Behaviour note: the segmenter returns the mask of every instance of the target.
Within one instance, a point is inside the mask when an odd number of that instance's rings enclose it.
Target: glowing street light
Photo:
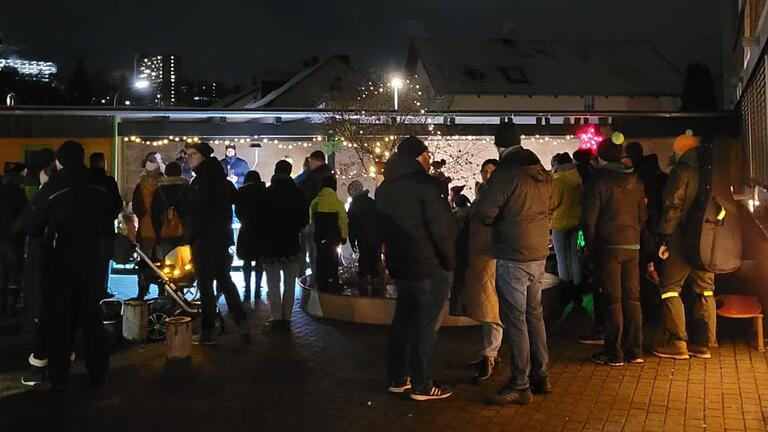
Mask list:
[[[392,78],[390,82],[390,86],[394,89],[394,108],[397,112],[398,109],[399,101],[399,89],[402,88],[404,83],[402,78],[396,76]]]
[[[150,86],[150,82],[145,79],[141,79],[134,82],[134,88],[141,90],[144,89],[148,88]]]

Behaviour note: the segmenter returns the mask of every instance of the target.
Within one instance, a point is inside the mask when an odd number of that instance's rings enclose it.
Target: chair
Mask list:
[[[757,297],[746,295],[721,295],[716,297],[717,311],[717,315],[722,317],[740,319],[753,319],[753,325],[756,331],[757,337],[757,349],[761,352],[765,351],[763,336],[763,317],[761,305]]]

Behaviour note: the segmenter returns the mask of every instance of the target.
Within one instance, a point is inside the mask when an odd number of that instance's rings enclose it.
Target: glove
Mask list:
[[[658,245],[658,255],[662,260],[666,260],[669,256],[669,251],[668,247],[670,236],[659,236],[657,241]]]

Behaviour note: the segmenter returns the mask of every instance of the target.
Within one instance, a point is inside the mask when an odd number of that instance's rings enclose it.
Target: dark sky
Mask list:
[[[82,57],[91,67],[99,69],[132,69],[133,53],[175,53],[183,56],[184,74],[196,79],[218,79],[233,83],[249,84],[251,76],[263,71],[296,71],[304,59],[338,53],[351,53],[353,62],[360,67],[395,68],[404,62],[409,36],[426,36],[449,38],[495,37],[510,29],[517,37],[533,39],[621,40],[650,40],[681,70],[691,61],[706,62],[719,74],[721,54],[720,6],[718,0],[405,0],[381,1],[357,0],[286,0],[282,1],[226,0],[2,0],[0,7],[0,33],[5,41],[17,44],[19,56],[53,60],[59,63],[65,76],[70,74],[75,56]]]

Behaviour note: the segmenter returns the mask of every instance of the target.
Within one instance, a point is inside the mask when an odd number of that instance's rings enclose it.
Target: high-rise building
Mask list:
[[[146,81],[152,93],[153,104],[159,106],[175,106],[177,103],[177,96],[179,92],[180,70],[180,64],[179,57],[175,55],[141,55],[136,56],[135,63],[135,75],[137,82]]]
[[[57,67],[55,63],[43,61],[38,61],[19,59],[0,58],[0,69],[7,68],[11,68],[15,69],[24,77],[31,80],[48,82],[52,80],[57,72]]]

